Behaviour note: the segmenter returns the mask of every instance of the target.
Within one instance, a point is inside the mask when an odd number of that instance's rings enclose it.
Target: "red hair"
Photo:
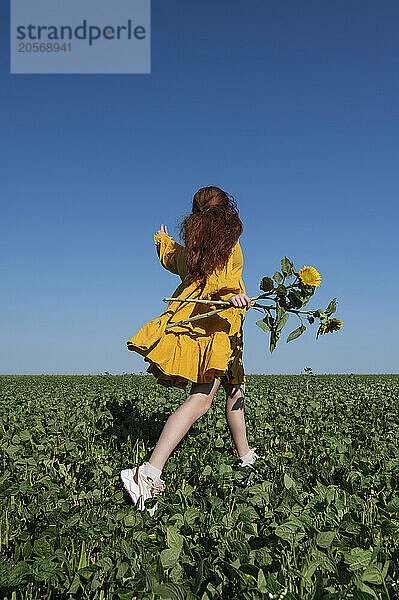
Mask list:
[[[209,186],[198,189],[193,198],[192,212],[184,217],[180,224],[179,231],[180,236],[184,241],[186,252],[187,275],[184,280],[185,284],[189,285],[195,281],[205,283],[207,276],[213,272],[217,267],[222,268],[226,263],[232,250],[243,230],[243,225],[239,217],[236,201],[232,196],[219,188],[214,186]]]

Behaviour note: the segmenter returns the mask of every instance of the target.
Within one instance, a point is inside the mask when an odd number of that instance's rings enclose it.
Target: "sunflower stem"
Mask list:
[[[215,309],[215,310],[200,314],[187,319],[176,322],[169,322],[169,324],[164,328],[166,329],[171,328],[169,327],[180,325],[184,325],[190,322],[195,321],[208,316],[214,315],[227,309],[226,307],[222,307],[224,308]],[[236,308],[243,308],[241,307],[233,307]]]
[[[213,300],[189,298],[170,298],[166,297],[162,301],[193,302],[212,305],[220,305],[224,308],[215,309],[206,313],[199,314],[187,319],[176,322],[171,322],[164,328],[167,329],[173,326],[186,324],[206,317],[211,316],[228,309],[229,308],[245,308],[249,309],[252,308],[265,310],[268,312],[272,309],[277,310],[277,306],[259,304],[255,302],[253,305],[245,307],[236,307],[228,301],[218,300]],[[286,309],[287,311],[297,315],[300,319],[303,325],[303,322],[300,314],[313,314],[314,311],[302,311],[294,309]],[[251,301],[267,296],[267,292],[250,298]],[[322,316],[326,316],[323,312]]]
[[[231,303],[227,301],[219,300],[196,299],[190,298],[184,299],[186,298],[165,298],[162,300],[166,302],[168,301],[189,302],[195,302],[205,304],[226,305],[231,305]]]
[[[206,304],[225,305],[230,305],[234,306],[228,301],[221,300],[203,299],[187,298],[171,297],[171,298],[167,297],[162,299],[165,302],[173,301],[184,302],[194,302]],[[260,294],[249,299],[254,300],[265,297],[265,294]]]

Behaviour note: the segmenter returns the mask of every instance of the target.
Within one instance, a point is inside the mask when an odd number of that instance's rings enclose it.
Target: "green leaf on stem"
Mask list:
[[[298,338],[306,329],[305,325],[302,324],[302,325],[290,333],[287,339],[287,342],[291,341],[294,339]]]
[[[269,345],[270,353],[272,353],[276,346],[279,336],[279,335],[274,327],[272,330],[271,328],[270,343]]]
[[[274,285],[273,280],[269,277],[263,277],[260,284],[260,289],[265,292],[272,291],[274,287]]]
[[[270,331],[270,328],[267,321],[269,317],[265,316],[264,318],[256,322],[256,326],[257,324],[263,331],[268,332]]]
[[[336,310],[336,304],[337,298],[333,298],[335,299],[331,300],[328,306],[325,311],[324,311],[327,316],[329,316],[335,312]]]
[[[288,294],[288,298],[290,302],[293,309],[297,309],[302,307],[302,299],[298,291],[293,289],[294,290],[290,290]]]
[[[301,284],[300,286],[300,290],[298,292],[302,300],[302,306],[305,306],[310,299],[313,295],[316,289],[312,286],[305,285]]]
[[[283,281],[283,277],[281,273],[277,271],[277,272],[274,273],[273,278],[275,282],[279,284]]]
[[[285,255],[283,259],[281,259],[282,273],[287,277],[285,278],[289,278],[292,276],[292,272],[291,263],[289,259],[288,259]]]
[[[277,324],[277,332],[281,332],[282,328],[284,327],[287,322],[289,318],[289,314],[290,313],[286,312],[278,319]]]
[[[277,288],[276,293],[278,297],[285,297],[287,293],[287,288],[285,285],[281,284],[279,284]]]

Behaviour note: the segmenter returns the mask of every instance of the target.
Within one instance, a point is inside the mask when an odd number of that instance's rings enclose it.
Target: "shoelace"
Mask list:
[[[253,461],[254,463],[256,459],[261,458],[255,451],[258,448],[256,447],[252,449],[252,455]],[[252,466],[253,463],[242,463],[241,461],[241,466]]]
[[[163,492],[165,488],[165,484],[164,481],[160,480],[159,481],[153,480],[149,477],[148,479],[150,483],[150,487],[151,495],[154,496],[159,494]]]

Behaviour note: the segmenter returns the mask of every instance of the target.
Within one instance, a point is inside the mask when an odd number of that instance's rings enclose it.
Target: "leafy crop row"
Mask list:
[[[392,599],[399,598],[399,376],[328,375],[276,376],[247,375],[245,406],[249,443],[266,458],[258,460],[251,487],[240,486],[245,475],[237,466],[236,454],[224,416],[224,395],[220,388],[208,413],[196,422],[165,465],[162,475],[167,485],[154,517],[133,507],[119,479],[120,470],[147,459],[169,414],[185,399],[184,391],[173,388],[160,388],[149,375],[94,376],[1,376],[0,429],[1,466],[0,485],[0,594],[6,598],[114,598],[122,600],[159,598],[212,600],[217,598],[242,599]]]

